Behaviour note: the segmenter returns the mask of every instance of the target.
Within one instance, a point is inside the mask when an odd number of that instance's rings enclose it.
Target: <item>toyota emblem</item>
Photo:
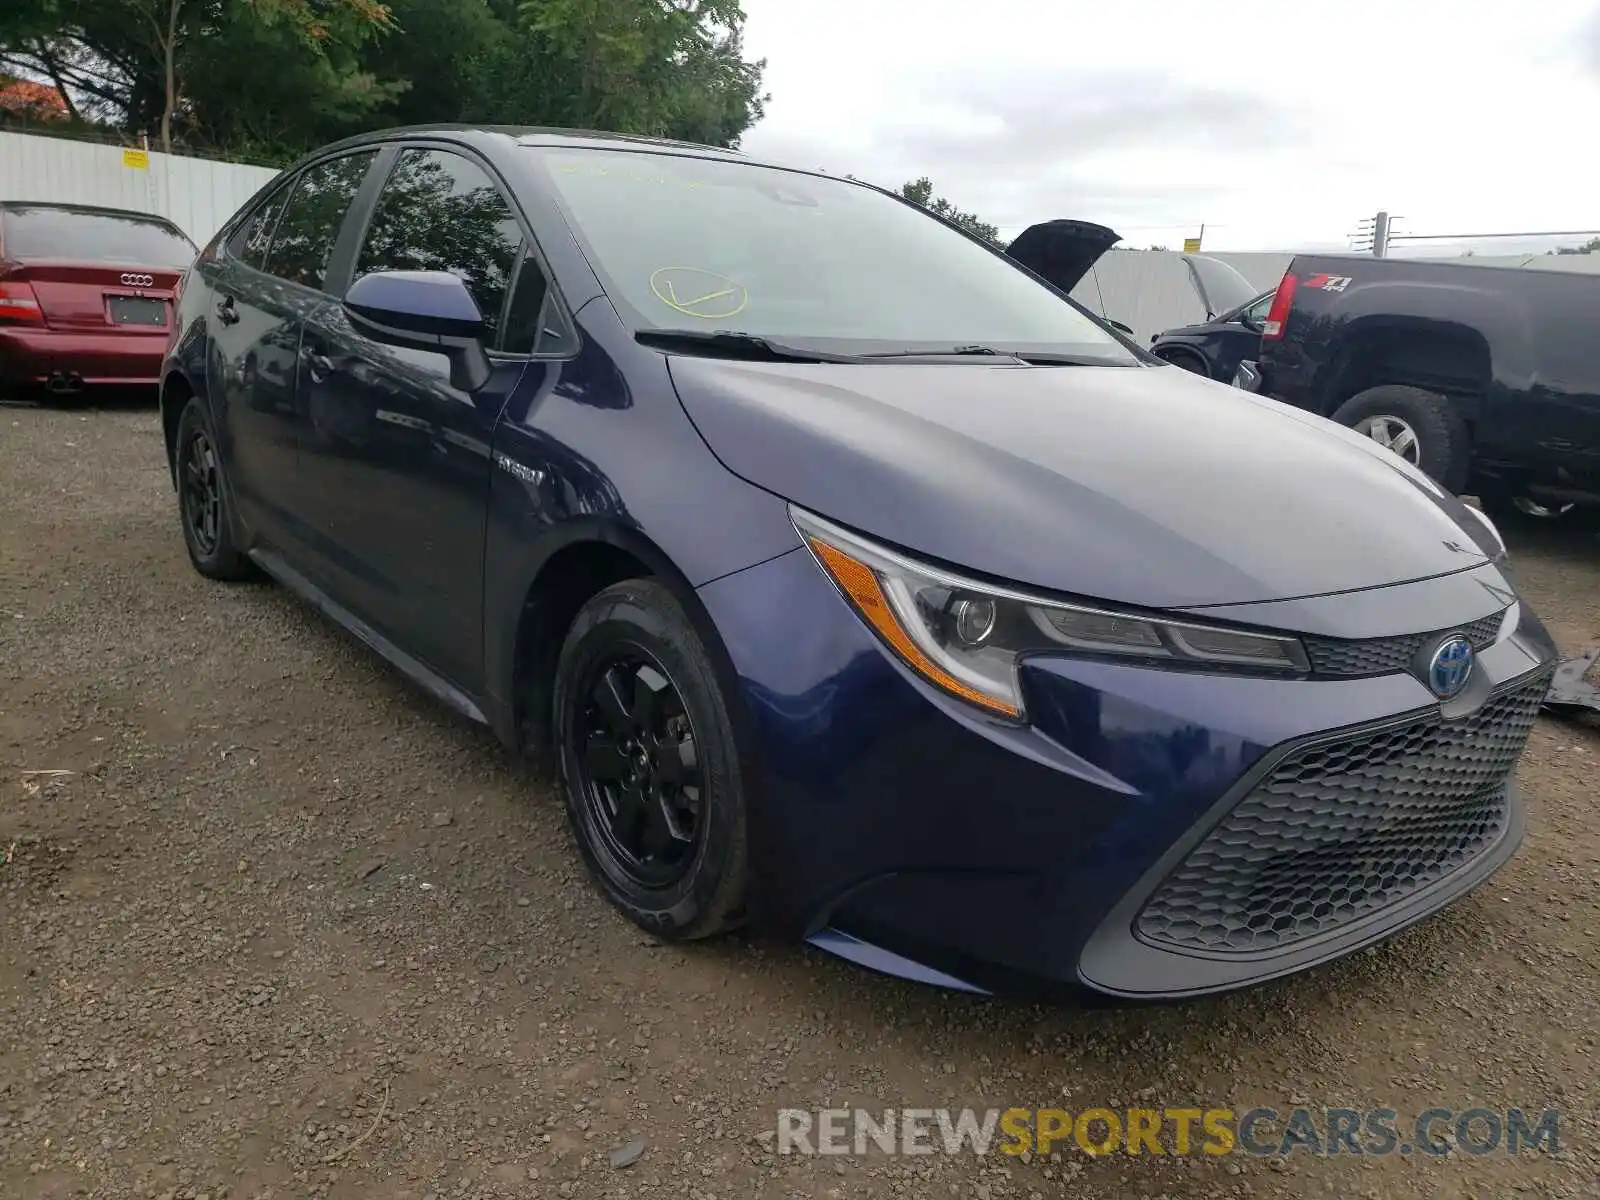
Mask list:
[[[146,288],[154,286],[155,281],[153,275],[134,273],[125,273],[120,276],[120,281],[124,286]]]
[[[1427,681],[1430,688],[1440,699],[1451,699],[1462,691],[1471,675],[1474,663],[1474,650],[1467,638],[1459,634],[1454,634],[1444,639],[1436,648],[1429,663]]]

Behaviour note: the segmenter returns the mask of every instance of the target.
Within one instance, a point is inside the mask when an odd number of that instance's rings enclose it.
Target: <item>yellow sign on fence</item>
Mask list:
[[[141,170],[146,170],[149,166],[149,157],[148,152],[142,149],[125,148],[122,152],[122,160],[125,167]]]

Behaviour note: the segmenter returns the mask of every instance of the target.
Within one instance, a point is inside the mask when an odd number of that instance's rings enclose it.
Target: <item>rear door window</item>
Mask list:
[[[299,177],[273,233],[264,269],[277,277],[315,289],[322,289],[342,223],[377,152],[367,151],[334,158],[307,168]]]
[[[172,268],[188,268],[197,253],[195,246],[175,227],[162,220],[137,213],[18,205],[0,212],[0,243],[7,257],[17,261],[59,260]]]
[[[444,270],[462,278],[477,303],[487,328],[486,344],[496,345],[511,276],[522,248],[522,235],[509,204],[490,174],[462,155],[437,150],[409,149],[401,153],[383,189],[358,256],[355,278],[379,270]],[[542,280],[527,280],[541,294],[528,297],[536,312],[543,299]]]

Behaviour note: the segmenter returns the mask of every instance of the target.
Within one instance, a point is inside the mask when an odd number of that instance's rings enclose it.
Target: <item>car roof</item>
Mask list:
[[[438,137],[486,146],[511,144],[523,146],[580,147],[685,154],[749,163],[757,161],[737,150],[686,141],[602,131],[536,126],[445,123],[396,127],[360,134],[319,149],[315,154],[418,137]]]
[[[94,215],[104,215],[138,219],[152,223],[164,225],[181,232],[169,218],[155,213],[104,206],[45,201],[17,200],[0,200],[0,211],[37,210],[72,212]]]

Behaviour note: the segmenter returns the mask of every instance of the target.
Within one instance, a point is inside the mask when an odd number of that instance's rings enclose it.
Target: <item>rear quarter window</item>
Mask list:
[[[251,212],[240,225],[228,243],[227,251],[230,256],[258,269],[263,269],[270,240],[289,194],[290,186],[286,182]]]

